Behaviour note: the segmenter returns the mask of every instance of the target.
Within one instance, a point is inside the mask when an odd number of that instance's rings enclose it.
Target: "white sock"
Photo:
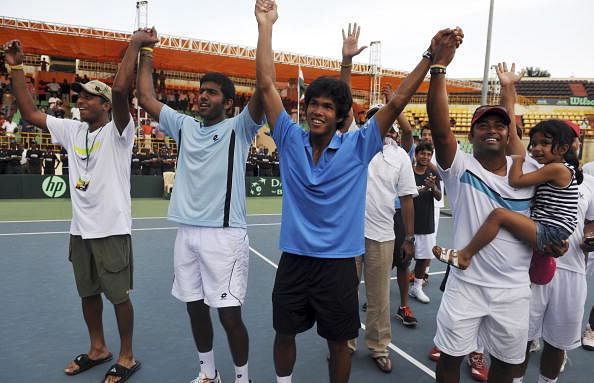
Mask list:
[[[249,383],[248,368],[248,364],[247,361],[245,365],[240,367],[236,366],[235,367],[235,383]]]
[[[513,382],[511,383],[523,383],[523,381],[524,377],[520,377],[518,378],[513,378]]]
[[[422,289],[422,284],[423,280],[421,279],[417,279],[415,276],[414,283],[413,287],[416,289]]]
[[[291,375],[282,377],[279,377],[277,374],[276,379],[277,383],[292,383],[292,373]]]
[[[213,350],[205,353],[198,353],[200,362],[200,371],[204,373],[207,377],[213,379],[216,375],[216,370]]]
[[[557,378],[552,379],[542,376],[544,375],[539,375],[538,383],[555,383],[557,382]]]

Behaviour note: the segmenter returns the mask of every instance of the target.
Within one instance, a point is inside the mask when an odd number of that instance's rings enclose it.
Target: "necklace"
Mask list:
[[[90,156],[91,152],[90,154],[88,143],[89,130],[87,129],[86,133],[85,142],[85,150],[86,156],[85,161],[85,170],[87,170]],[[95,142],[97,138],[100,134],[104,126],[102,126],[97,133],[93,139],[92,143],[91,144],[91,151],[93,150]]]

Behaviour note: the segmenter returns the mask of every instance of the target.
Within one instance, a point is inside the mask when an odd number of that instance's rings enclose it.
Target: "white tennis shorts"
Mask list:
[[[529,286],[518,288],[497,288],[480,286],[462,281],[454,275],[450,274],[437,316],[437,329],[434,342],[437,347],[448,355],[457,356],[464,356],[477,349],[480,336],[480,342],[491,355],[505,363],[514,364],[519,364],[524,361],[528,335],[530,290]]]
[[[249,241],[246,229],[240,228],[216,228],[181,225],[178,229],[174,250],[174,280],[171,294],[182,302],[190,302],[204,299],[206,305],[217,308],[221,307],[240,306],[243,302],[246,294],[249,264]]]
[[[415,259],[433,259],[434,257],[432,250],[433,246],[435,246],[436,239],[435,232],[430,234],[415,234]]]
[[[581,345],[582,320],[587,293],[586,275],[558,268],[553,278],[547,285],[533,285],[530,306],[530,322],[528,340],[534,340],[541,337],[552,346],[562,350],[573,350]]]

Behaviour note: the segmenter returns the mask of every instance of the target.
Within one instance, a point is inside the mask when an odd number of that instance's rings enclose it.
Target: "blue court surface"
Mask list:
[[[62,370],[73,356],[87,351],[88,342],[71,266],[67,259],[69,221],[22,221],[18,222],[0,222],[0,383],[35,382],[100,382],[109,364],[105,364],[73,377],[66,376]],[[198,363],[185,306],[170,295],[172,280],[172,256],[176,225],[162,218],[133,220],[133,242],[135,267],[133,301],[135,312],[134,352],[143,365],[141,369],[131,378],[131,382],[188,382],[198,374]],[[272,329],[271,294],[276,268],[280,255],[277,245],[280,226],[280,215],[252,215],[248,217],[251,254],[248,296],[242,312],[250,335],[250,377],[254,383],[275,381],[272,359]],[[435,330],[435,317],[441,297],[439,287],[445,268],[440,262],[432,261],[430,282],[426,290],[432,301],[428,304],[421,304],[411,298],[411,306],[420,324],[414,329],[405,328],[393,318],[391,353],[393,372],[387,375],[379,371],[370,357],[363,339],[364,330],[360,331],[359,349],[353,356],[351,382],[407,382],[421,383],[434,381],[434,364],[427,357]],[[313,329],[297,337],[298,356],[293,376],[293,382],[328,382],[326,344]],[[594,382],[594,353],[579,348],[568,353],[569,360],[559,382]],[[224,382],[234,382],[233,366],[224,332],[215,316],[215,351],[217,366]],[[112,352],[117,355],[119,343],[114,313],[109,301],[105,301],[104,322],[106,337]],[[439,242],[447,246],[451,238],[451,218],[443,215],[440,222]],[[533,353],[525,382],[537,382],[539,353]],[[398,309],[399,296],[395,280],[391,285],[392,315]],[[462,382],[472,382],[469,371],[465,363],[462,368]],[[594,302],[594,288],[590,288],[586,307],[588,311]],[[362,283],[360,301],[364,302],[364,287]]]

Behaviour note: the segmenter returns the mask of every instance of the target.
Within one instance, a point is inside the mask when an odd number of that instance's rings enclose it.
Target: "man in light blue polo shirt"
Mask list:
[[[280,247],[283,252],[277,272],[273,294],[273,323],[276,334],[274,344],[274,360],[278,383],[290,382],[296,355],[295,335],[310,329],[316,321],[318,334],[327,340],[330,352],[329,369],[331,383],[343,383],[349,380],[351,361],[347,341],[358,336],[359,326],[357,289],[358,281],[354,257],[364,253],[364,215],[368,163],[383,147],[383,138],[423,80],[432,62],[432,51],[439,55],[446,39],[456,38],[450,30],[439,31],[418,65],[402,83],[387,105],[379,110],[374,117],[358,131],[337,135],[335,131],[342,126],[352,105],[350,89],[345,82],[329,77],[320,77],[310,84],[305,95],[306,118],[311,131],[306,132],[293,122],[285,111],[280,97],[275,87],[275,73],[271,43],[273,25],[278,16],[274,0],[257,0],[255,10],[259,33],[256,60],[256,86],[261,95],[269,125],[274,128],[272,136],[278,148],[283,189],[283,207],[280,240]]]
[[[175,184],[168,213],[169,219],[180,223],[174,249],[174,279],[172,294],[186,304],[200,361],[200,372],[194,383],[220,383],[220,376],[215,367],[213,349],[213,332],[209,309],[216,306],[223,327],[226,331],[235,367],[235,383],[248,383],[248,334],[241,317],[241,309],[247,289],[249,246],[247,232],[245,198],[245,165],[250,144],[262,124],[263,114],[259,93],[255,91],[246,108],[237,117],[226,119],[226,113],[233,108],[235,89],[230,79],[221,73],[208,73],[201,78],[198,102],[201,121],[177,112],[156,99],[153,87],[152,45],[158,41],[155,29],[145,30],[145,43],[141,53],[138,87],[140,105],[159,122],[161,131],[174,138],[178,146],[178,158]]]

